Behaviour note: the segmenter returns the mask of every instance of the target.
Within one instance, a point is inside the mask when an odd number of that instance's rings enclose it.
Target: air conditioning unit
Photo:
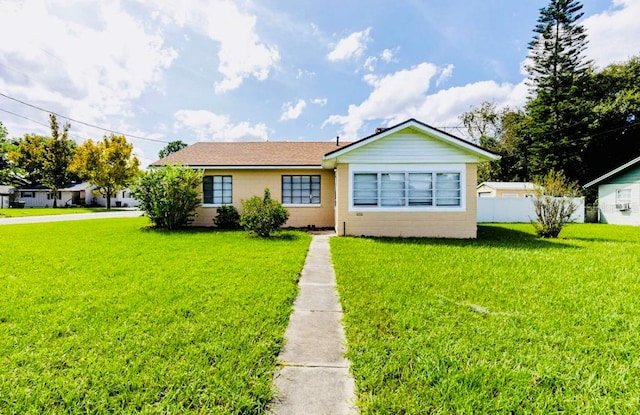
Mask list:
[[[617,203],[616,205],[616,209],[622,211],[630,210],[630,203]]]

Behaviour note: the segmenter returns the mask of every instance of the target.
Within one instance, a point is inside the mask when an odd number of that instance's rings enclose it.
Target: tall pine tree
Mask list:
[[[530,174],[534,176],[546,174],[550,170],[563,171],[570,180],[582,180],[585,173],[582,157],[588,134],[589,108],[585,103],[586,87],[591,69],[591,64],[583,55],[588,42],[585,28],[577,23],[582,16],[582,4],[575,0],[551,0],[548,6],[541,9],[533,40],[529,44],[529,63],[526,67],[529,74],[529,85],[531,89],[531,95],[526,105],[526,111],[529,117],[530,146],[528,150]]]

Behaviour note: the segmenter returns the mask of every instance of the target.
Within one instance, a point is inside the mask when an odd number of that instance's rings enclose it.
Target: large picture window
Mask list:
[[[459,172],[378,172],[374,173],[353,173],[353,206],[360,207],[405,208],[418,207],[462,207],[462,198],[461,177]]]
[[[203,204],[209,204],[219,205],[228,204],[232,204],[232,176],[214,175],[216,176],[203,176]]]
[[[284,205],[307,204],[320,204],[320,175],[282,175],[282,202]]]

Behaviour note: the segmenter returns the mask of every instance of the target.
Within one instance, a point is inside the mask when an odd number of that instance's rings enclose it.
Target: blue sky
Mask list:
[[[371,134],[376,127],[391,125],[412,117],[464,137],[458,115],[485,101],[518,108],[526,101],[527,89],[522,68],[540,9],[547,1],[483,0],[325,1],[137,0],[117,1],[67,0],[0,1],[0,95],[0,119],[14,137],[28,132],[47,134],[47,113],[16,100],[92,125],[127,133],[144,166],[154,160],[165,142],[180,139],[190,144],[197,141],[332,140],[338,135],[350,141]],[[584,0],[584,23],[591,41],[586,55],[599,67],[640,54],[640,0]],[[72,136],[78,143],[88,138],[100,139],[106,132],[72,120]]]

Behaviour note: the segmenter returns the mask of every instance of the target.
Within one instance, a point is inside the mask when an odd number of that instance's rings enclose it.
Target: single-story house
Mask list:
[[[585,184],[584,187],[587,188],[598,185],[598,205],[600,222],[605,223],[629,225],[640,225],[640,157],[638,157]]]
[[[10,199],[15,189],[13,186],[4,185],[0,185],[0,208],[8,208],[9,206]]]
[[[111,200],[111,207],[135,207],[139,206],[139,202],[131,196],[131,192],[129,188],[126,188],[112,195]],[[106,198],[99,192],[95,186],[91,186],[90,199],[87,199],[86,203],[95,206],[99,206],[106,207],[107,203]]]
[[[476,187],[478,197],[509,198],[533,197],[536,189],[536,185],[529,182],[482,182]]]
[[[301,227],[334,228],[339,235],[397,236],[405,237],[418,236],[436,237],[476,238],[476,204],[477,163],[497,159],[496,155],[476,145],[413,119],[385,129],[377,129],[375,134],[351,143],[325,142],[202,142],[191,145],[151,164],[156,167],[172,164],[180,164],[203,170],[202,199],[194,225],[212,227],[217,208],[223,204],[234,205],[241,211],[241,201],[255,195],[262,196],[265,188],[270,188],[272,198],[280,201],[291,212],[286,226]]]
[[[54,196],[48,187],[43,185],[38,184],[34,185],[27,185],[19,187],[17,190],[16,200],[18,200],[25,203],[25,207],[52,207]],[[67,205],[84,205],[91,185],[87,182],[70,183],[60,188],[56,197],[56,203],[59,208]]]

